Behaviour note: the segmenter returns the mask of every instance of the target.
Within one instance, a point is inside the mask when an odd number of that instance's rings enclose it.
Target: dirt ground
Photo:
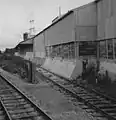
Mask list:
[[[61,91],[60,92],[58,88],[55,88],[49,85],[48,83],[44,82],[39,74],[36,75],[36,78],[38,78],[39,82],[38,84],[31,84],[24,81],[19,78],[19,76],[15,75],[13,75],[7,72],[0,69],[0,73],[2,74],[9,80],[19,88],[23,91],[34,101],[45,111],[55,120],[96,120],[95,116],[94,118],[89,114],[85,111],[80,108],[78,104],[80,103],[72,101],[72,98],[66,95]]]

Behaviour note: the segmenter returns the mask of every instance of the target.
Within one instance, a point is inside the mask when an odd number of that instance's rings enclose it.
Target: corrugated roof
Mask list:
[[[30,40],[26,40],[19,43],[20,44],[33,44],[33,39],[28,39]]]
[[[20,44],[33,44],[33,38],[34,38],[39,35],[43,32],[51,27],[63,19],[69,15],[74,12],[74,10],[82,9],[82,8],[94,3],[97,2],[102,1],[100,0],[96,0],[94,1],[79,7],[73,9],[69,11],[65,14],[61,16],[61,17],[56,20],[51,24],[47,27],[41,31],[32,38],[29,39],[25,41],[20,42],[17,46]]]
[[[22,45],[32,45],[33,43],[33,38],[30,38],[24,41],[22,41],[14,48],[16,48]]]

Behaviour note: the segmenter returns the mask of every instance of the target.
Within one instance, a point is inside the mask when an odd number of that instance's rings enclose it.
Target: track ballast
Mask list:
[[[97,90],[91,89],[93,90],[87,90],[89,89],[82,87],[84,86],[75,86],[71,84],[66,84],[70,82],[67,79],[61,78],[58,76],[49,71],[42,68],[39,68],[38,71],[43,74],[43,76],[47,78],[47,80],[51,82],[55,85],[57,85],[57,86],[65,91],[70,94],[79,101],[83,103],[85,103],[83,104],[87,106],[82,106],[83,109],[86,109],[86,111],[93,115],[94,115],[95,111],[100,114],[96,114],[95,117],[97,116],[98,118],[98,120],[106,119],[111,120],[116,120],[116,100],[112,98],[108,97],[108,96],[96,91]]]
[[[29,98],[23,93],[15,86],[10,82],[3,77],[5,76],[0,75],[0,120],[52,120],[45,112],[30,100],[30,98]]]

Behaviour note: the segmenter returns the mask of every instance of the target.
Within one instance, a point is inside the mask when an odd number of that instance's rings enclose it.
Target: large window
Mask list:
[[[50,46],[45,48],[46,50],[46,56],[55,57],[61,57],[67,59],[74,59],[75,57],[75,43],[73,42],[69,43],[67,43],[56,45]]]
[[[86,42],[88,41],[83,41],[79,43],[79,56],[91,56],[96,57],[97,53],[97,44],[94,40],[94,42],[92,41]]]

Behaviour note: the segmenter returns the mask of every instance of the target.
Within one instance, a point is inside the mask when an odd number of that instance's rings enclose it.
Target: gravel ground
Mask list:
[[[42,80],[41,76],[40,75],[36,73],[36,78],[38,78],[39,82],[38,84],[32,84],[25,82],[18,77],[20,76],[14,75],[13,75],[7,72],[0,69],[0,73],[2,74],[9,80],[24,92],[35,102],[44,110],[52,117],[55,119],[53,120],[96,120],[95,116],[94,118],[89,114],[85,111],[80,108],[78,104],[78,102],[72,102],[71,100],[72,98],[68,96],[65,95],[62,91],[58,91],[58,88],[50,87],[50,85]]]

